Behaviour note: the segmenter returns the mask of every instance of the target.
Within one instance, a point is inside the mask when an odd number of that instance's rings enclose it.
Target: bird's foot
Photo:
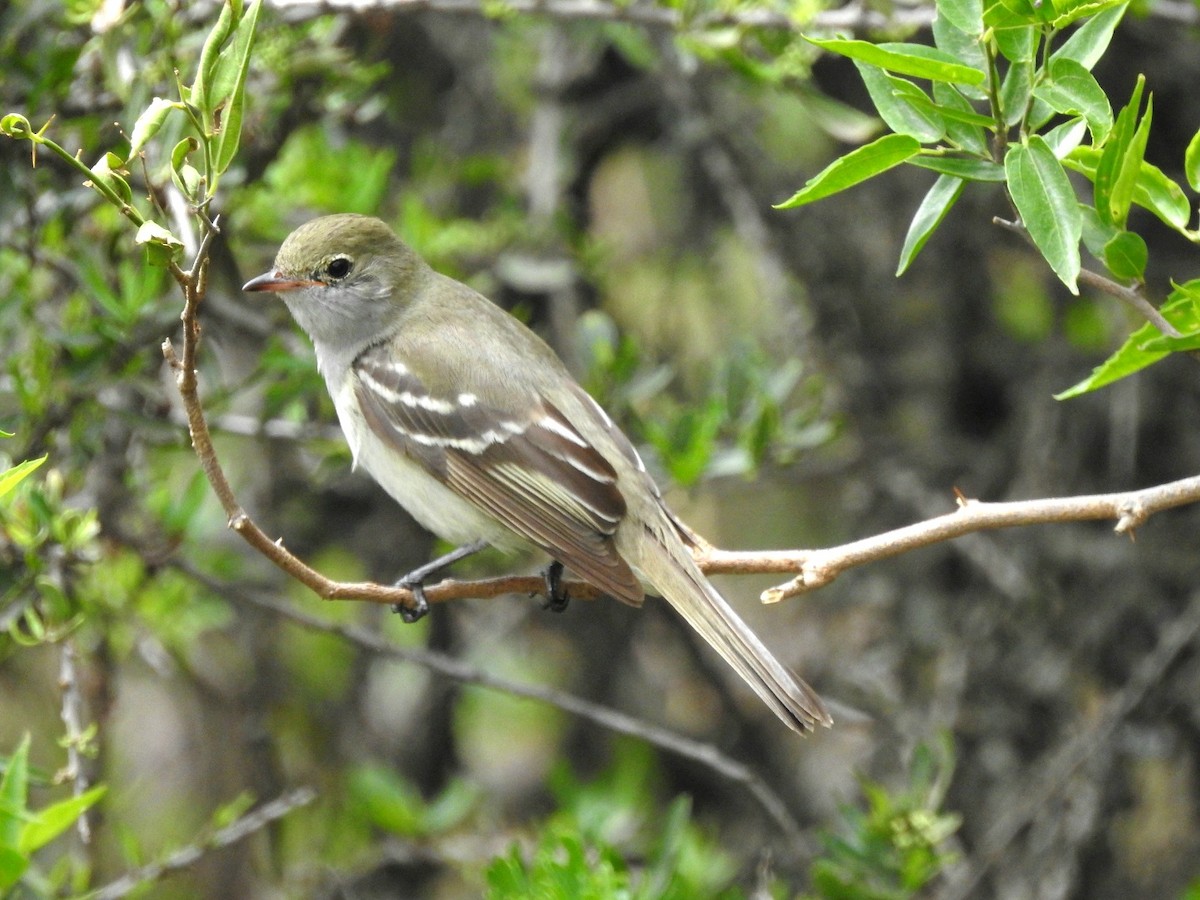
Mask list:
[[[423,585],[420,581],[409,581],[403,578],[394,583],[396,587],[402,587],[411,591],[413,595],[412,605],[406,605],[399,603],[393,604],[391,608],[394,613],[399,614],[406,624],[413,624],[429,613],[429,604]]]
[[[392,606],[393,612],[398,613],[404,622],[410,624],[422,619],[429,612],[429,605],[424,588],[424,583],[427,579],[455,562],[480,551],[487,546],[487,541],[478,540],[471,543],[463,545],[415,569],[395,581],[394,586],[409,589],[413,595],[413,603],[408,606],[397,603]]]
[[[569,604],[569,594],[562,581],[563,564],[557,561],[552,561],[546,568],[543,573],[545,584],[545,600],[543,608],[552,612],[559,613],[563,612]]]

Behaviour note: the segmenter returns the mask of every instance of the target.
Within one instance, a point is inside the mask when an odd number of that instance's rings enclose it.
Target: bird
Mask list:
[[[271,269],[243,285],[246,292],[275,292],[310,339],[356,467],[364,470],[424,528],[460,548],[399,581],[419,592],[422,579],[445,563],[489,544],[507,552],[535,547],[551,557],[551,577],[566,567],[607,595],[633,606],[641,606],[648,587],[660,596],[721,656],[788,727],[803,734],[833,723],[819,695],[774,656],[701,572],[691,551],[699,539],[668,507],[634,446],[603,408],[579,385],[552,349],[528,327],[467,285],[434,270],[382,220],[352,213],[321,216],[298,227],[282,242]],[[417,595],[415,614],[422,614],[423,593]]]

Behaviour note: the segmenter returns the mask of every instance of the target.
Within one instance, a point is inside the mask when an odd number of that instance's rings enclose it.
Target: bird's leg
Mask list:
[[[411,571],[397,580],[393,586],[406,588],[414,594],[414,602],[412,608],[395,603],[392,608],[394,612],[398,613],[406,623],[412,624],[428,614],[429,606],[424,589],[425,580],[452,564],[486,548],[489,544],[483,540],[478,540],[471,543],[462,545]]]
[[[566,609],[569,603],[569,594],[563,585],[561,579],[564,565],[555,559],[546,568],[543,573],[546,589],[544,608],[552,612],[561,613]]]

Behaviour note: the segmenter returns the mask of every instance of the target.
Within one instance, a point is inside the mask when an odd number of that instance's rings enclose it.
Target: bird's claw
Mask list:
[[[557,561],[552,561],[543,572],[545,584],[545,600],[543,608],[552,612],[561,613],[568,607],[570,598],[567,590],[562,583],[563,564]]]
[[[423,585],[420,581],[408,582],[402,579],[397,582],[397,586],[409,589],[414,596],[411,605],[397,603],[392,605],[392,611],[400,615],[405,624],[412,624],[418,621],[428,614],[430,606]]]

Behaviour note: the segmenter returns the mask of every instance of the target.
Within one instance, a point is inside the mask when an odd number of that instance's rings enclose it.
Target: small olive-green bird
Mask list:
[[[354,459],[424,527],[445,540],[474,548],[489,544],[507,550],[536,547],[609,595],[634,606],[643,603],[643,581],[667,600],[789,727],[801,732],[833,722],[817,694],[776,659],[700,572],[689,549],[695,536],[669,511],[634,447],[603,409],[577,384],[551,349],[528,328],[466,285],[434,271],[381,220],[348,213],[317,218],[298,228],[282,244],[272,270],[246,283],[244,290],[277,292],[311,340]]]

